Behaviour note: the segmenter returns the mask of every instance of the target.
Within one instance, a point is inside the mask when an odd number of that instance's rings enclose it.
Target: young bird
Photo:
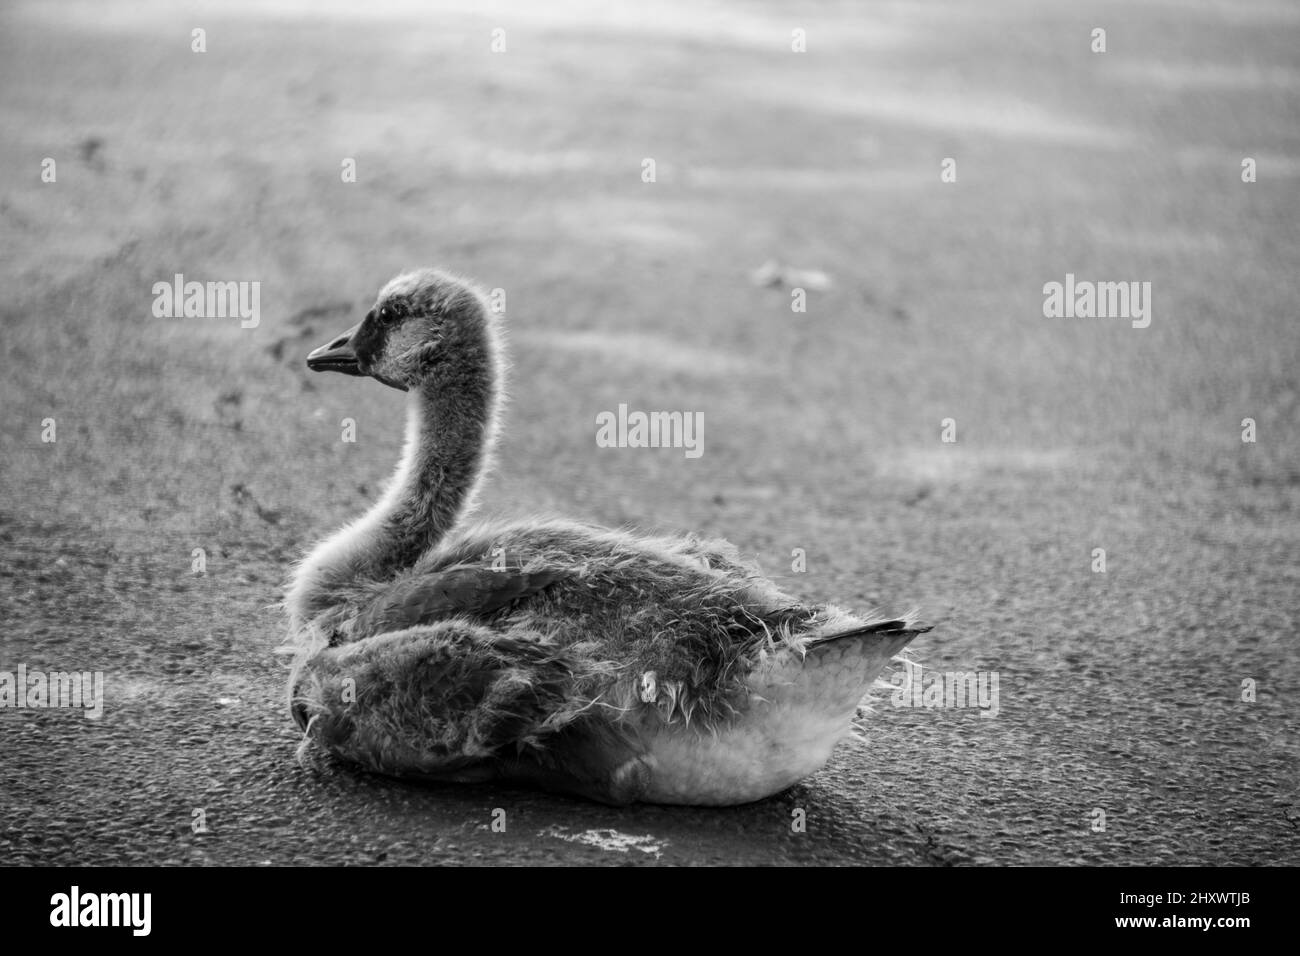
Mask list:
[[[466,523],[498,429],[504,364],[500,329],[479,290],[438,270],[426,269],[398,276],[385,286],[363,321],[307,357],[309,369],[367,376],[408,393],[406,445],[394,478],[370,511],[321,542],[297,568],[286,600],[296,657],[291,684],[291,711],[308,738],[336,757],[380,773],[453,782],[521,781],[609,803],[738,804],[774,794],[823,767],[885,663],[926,628],[910,615],[892,619],[802,602],[782,592],[724,540],[634,534],[569,520],[502,520]]]

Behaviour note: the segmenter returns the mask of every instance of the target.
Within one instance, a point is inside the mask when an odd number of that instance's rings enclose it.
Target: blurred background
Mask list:
[[[1300,6],[1270,0],[1083,2],[338,3],[10,2],[0,12],[0,355],[0,608],[0,666],[105,671],[105,717],[1,708],[0,862],[519,862],[1294,863],[1300,796],[1297,383],[1300,226]],[[299,767],[283,692],[281,588],[296,555],[373,499],[401,448],[403,400],[370,380],[308,375],[304,355],[357,321],[392,274],[436,264],[504,292],[514,367],[506,432],[483,506],[490,513],[553,511],[604,523],[725,535],[795,594],[852,607],[921,608],[936,629],[913,646],[926,668],[1000,673],[1001,714],[878,706],[867,744],[846,745],[824,773],[769,802],[728,810],[609,809],[512,790],[429,788]],[[595,415],[619,407],[703,412],[705,453],[596,447]],[[1152,283],[1152,323],[1043,317],[1043,285],[1077,278]],[[174,277],[261,283],[261,321],[154,317],[152,285]],[[500,805],[523,821],[502,835],[484,827]],[[791,809],[808,809],[808,832],[790,833]],[[792,312],[791,286],[806,288],[807,311]],[[340,441],[342,418],[356,420],[356,443]],[[220,823],[195,834],[193,809]]]

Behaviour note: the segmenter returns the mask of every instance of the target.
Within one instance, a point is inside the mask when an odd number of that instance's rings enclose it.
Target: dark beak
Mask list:
[[[359,366],[359,361],[355,348],[354,339],[362,324],[358,323],[328,344],[311,352],[306,359],[308,368],[314,371],[333,371],[355,376],[364,375]]]

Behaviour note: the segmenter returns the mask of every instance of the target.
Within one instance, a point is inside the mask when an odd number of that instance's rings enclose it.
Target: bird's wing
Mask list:
[[[486,617],[519,600],[537,593],[557,581],[573,575],[571,571],[546,569],[527,571],[517,568],[492,569],[480,566],[457,566],[400,581],[386,590],[358,614],[353,623],[351,636],[353,640],[434,622],[459,615],[477,618]]]

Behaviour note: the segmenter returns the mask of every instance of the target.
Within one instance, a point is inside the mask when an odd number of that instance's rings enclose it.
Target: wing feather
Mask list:
[[[557,581],[570,577],[572,572],[561,570],[524,571],[518,568],[495,569],[478,566],[458,566],[397,582],[357,615],[352,626],[352,636],[354,640],[460,616],[485,618],[520,600],[536,594]]]

